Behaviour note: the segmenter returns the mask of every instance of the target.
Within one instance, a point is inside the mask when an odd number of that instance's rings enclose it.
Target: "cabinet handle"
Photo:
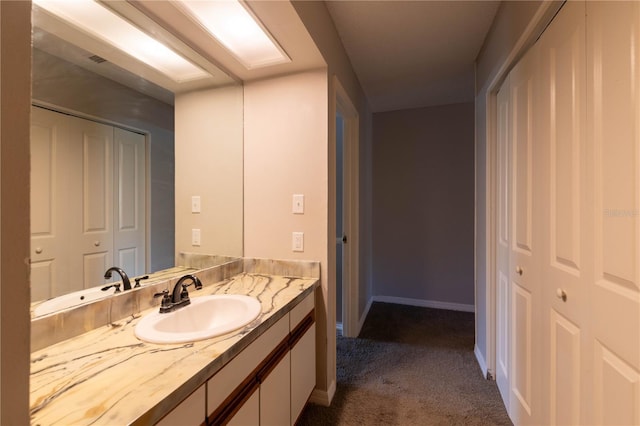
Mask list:
[[[99,242],[101,241],[95,241],[94,244],[95,247],[99,247],[101,243]]]
[[[522,276],[523,274],[523,269],[519,266],[517,266],[515,270],[518,275]]]
[[[41,254],[43,251],[44,250],[40,247],[38,247],[35,249],[35,253],[37,254]]]
[[[556,291],[556,296],[564,302],[566,302],[567,298],[567,294],[566,293],[563,289],[559,288]]]

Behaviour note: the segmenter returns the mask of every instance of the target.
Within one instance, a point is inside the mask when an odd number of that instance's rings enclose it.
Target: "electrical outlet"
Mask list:
[[[199,229],[192,229],[192,246],[200,246],[201,244],[201,230]]]
[[[191,212],[194,213],[200,213],[201,211],[201,197],[199,196],[192,196],[191,205]]]
[[[300,194],[295,194],[293,195],[293,199],[292,212],[295,214],[303,214],[304,212],[304,195]]]
[[[293,232],[292,235],[292,250],[295,252],[303,252],[304,250],[304,233],[302,232]]]

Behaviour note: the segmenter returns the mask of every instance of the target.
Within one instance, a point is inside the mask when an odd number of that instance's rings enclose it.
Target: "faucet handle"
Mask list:
[[[120,292],[120,283],[115,283],[101,288],[101,291],[106,291],[111,288],[113,287],[115,288],[115,292],[113,293],[117,293]]]
[[[154,298],[162,297],[162,299],[160,309],[160,313],[164,313],[170,311],[172,307],[172,303],[171,298],[169,295],[169,291],[166,289],[161,292],[153,295]]]
[[[135,284],[134,288],[136,288],[140,287],[140,282],[141,280],[145,280],[149,278],[149,276],[147,275],[144,276],[135,278],[135,280],[134,278]]]

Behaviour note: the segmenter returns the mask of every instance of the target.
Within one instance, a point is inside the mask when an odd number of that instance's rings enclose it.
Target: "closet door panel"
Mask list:
[[[512,420],[517,424],[537,424],[540,410],[540,345],[534,345],[540,338],[540,246],[539,237],[540,207],[536,203],[534,193],[537,167],[534,160],[536,121],[536,94],[539,82],[538,68],[539,54],[538,46],[534,45],[511,72],[510,79],[511,94],[510,98],[511,112],[510,174],[511,222],[510,261],[511,321],[511,392],[510,411]]]
[[[593,149],[594,167],[594,193],[595,273],[590,282],[593,292],[592,315],[594,326],[592,350],[595,375],[595,422],[599,424],[640,424],[639,382],[640,370],[640,74],[640,2],[615,2],[611,3],[587,2],[588,104],[589,142]]]
[[[511,234],[510,223],[510,148],[511,139],[510,130],[510,89],[509,78],[507,78],[498,93],[497,101],[498,115],[497,142],[497,208],[496,263],[497,287],[496,302],[496,381],[506,407],[509,407],[510,393],[510,300],[511,296],[510,287],[510,265],[509,267]]]
[[[104,283],[103,273],[113,263],[113,232],[111,202],[113,195],[113,173],[112,169],[113,133],[113,127],[83,119],[71,117],[72,122],[71,131],[72,139],[80,141],[82,160],[78,165],[82,171],[82,190],[80,194],[82,206],[82,219],[78,231],[82,242],[80,246],[83,264],[84,288],[92,287]]]
[[[589,175],[590,165],[585,147],[586,87],[585,56],[585,7],[583,2],[567,2],[539,40],[541,52],[541,86],[547,89],[540,92],[540,106],[541,114],[538,126],[540,137],[536,140],[537,160],[536,188],[541,208],[541,218],[539,232],[542,236],[541,294],[543,334],[541,343],[543,370],[550,373],[543,378],[543,401],[545,423],[555,425],[584,423],[589,416],[588,385],[583,379],[583,370],[586,371],[584,335],[589,323],[588,312],[589,297],[588,282],[593,263],[589,248],[594,244],[590,225],[592,198],[591,194],[592,180]]]
[[[115,262],[132,276],[145,274],[145,264],[146,184],[146,156],[145,137],[140,134],[117,128],[114,130],[115,158],[114,184],[115,188],[114,209],[114,234]]]

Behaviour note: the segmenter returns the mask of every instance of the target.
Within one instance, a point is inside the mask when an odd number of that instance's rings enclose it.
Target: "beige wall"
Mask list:
[[[316,260],[321,262],[321,294],[316,297],[317,311],[317,341],[318,363],[317,388],[327,390],[328,376],[335,372],[335,365],[327,365],[327,337],[329,320],[327,316],[328,296],[327,245],[328,181],[327,154],[328,150],[327,75],[324,69],[258,81],[245,83],[244,114],[245,129],[244,138],[245,149],[244,158],[244,253],[245,257]],[[303,215],[293,215],[292,210],[292,194],[304,194],[305,210]],[[294,231],[304,232],[304,253],[292,252],[292,235]],[[335,333],[332,329],[329,334],[335,339]]]
[[[475,154],[476,208],[475,222],[476,234],[475,242],[476,282],[476,353],[481,359],[481,364],[485,361],[490,363],[488,354],[492,351],[488,347],[491,343],[487,341],[492,312],[491,305],[493,296],[487,279],[491,272],[487,263],[490,259],[490,235],[487,234],[490,220],[490,172],[491,154],[489,141],[494,136],[494,130],[491,125],[491,109],[495,104],[495,96],[502,80],[517,60],[536,39],[554,15],[561,3],[557,1],[550,2],[538,1],[502,2],[476,62],[475,137]]]
[[[243,256],[243,91],[242,86],[238,85],[175,95],[175,247],[176,255],[183,251],[232,256]],[[195,214],[191,212],[191,196],[201,196],[201,213]],[[201,246],[192,246],[192,229],[201,229]]]
[[[0,232],[0,425],[29,425],[30,316],[29,312],[30,296],[28,276],[29,270],[28,264],[30,239],[29,232],[29,168],[30,91],[31,1],[0,1]]]
[[[377,113],[373,114],[373,170],[373,246],[374,294],[376,298],[391,301],[398,300],[419,305],[465,310],[472,310],[474,305],[473,256],[474,221],[474,106],[472,102]]]
[[[372,114],[368,102],[336,30],[325,3],[321,1],[293,1],[296,10],[323,56],[328,66],[329,86],[327,95],[331,101],[334,96],[333,77],[336,77],[347,94],[359,115],[359,180],[360,186],[358,192],[360,210],[359,223],[359,250],[360,254],[358,304],[358,318],[363,319],[372,297],[372,264],[370,260],[372,251],[371,227],[372,177]],[[329,166],[329,206],[330,212],[335,212],[334,191],[335,182],[331,179],[335,168],[334,151],[330,149]],[[330,146],[335,144],[335,109],[330,101],[329,119],[329,130]],[[331,275],[330,279],[331,287],[335,288],[334,270],[330,261]],[[329,215],[329,226],[333,236],[334,218],[333,213]],[[330,249],[330,256],[334,255]]]

